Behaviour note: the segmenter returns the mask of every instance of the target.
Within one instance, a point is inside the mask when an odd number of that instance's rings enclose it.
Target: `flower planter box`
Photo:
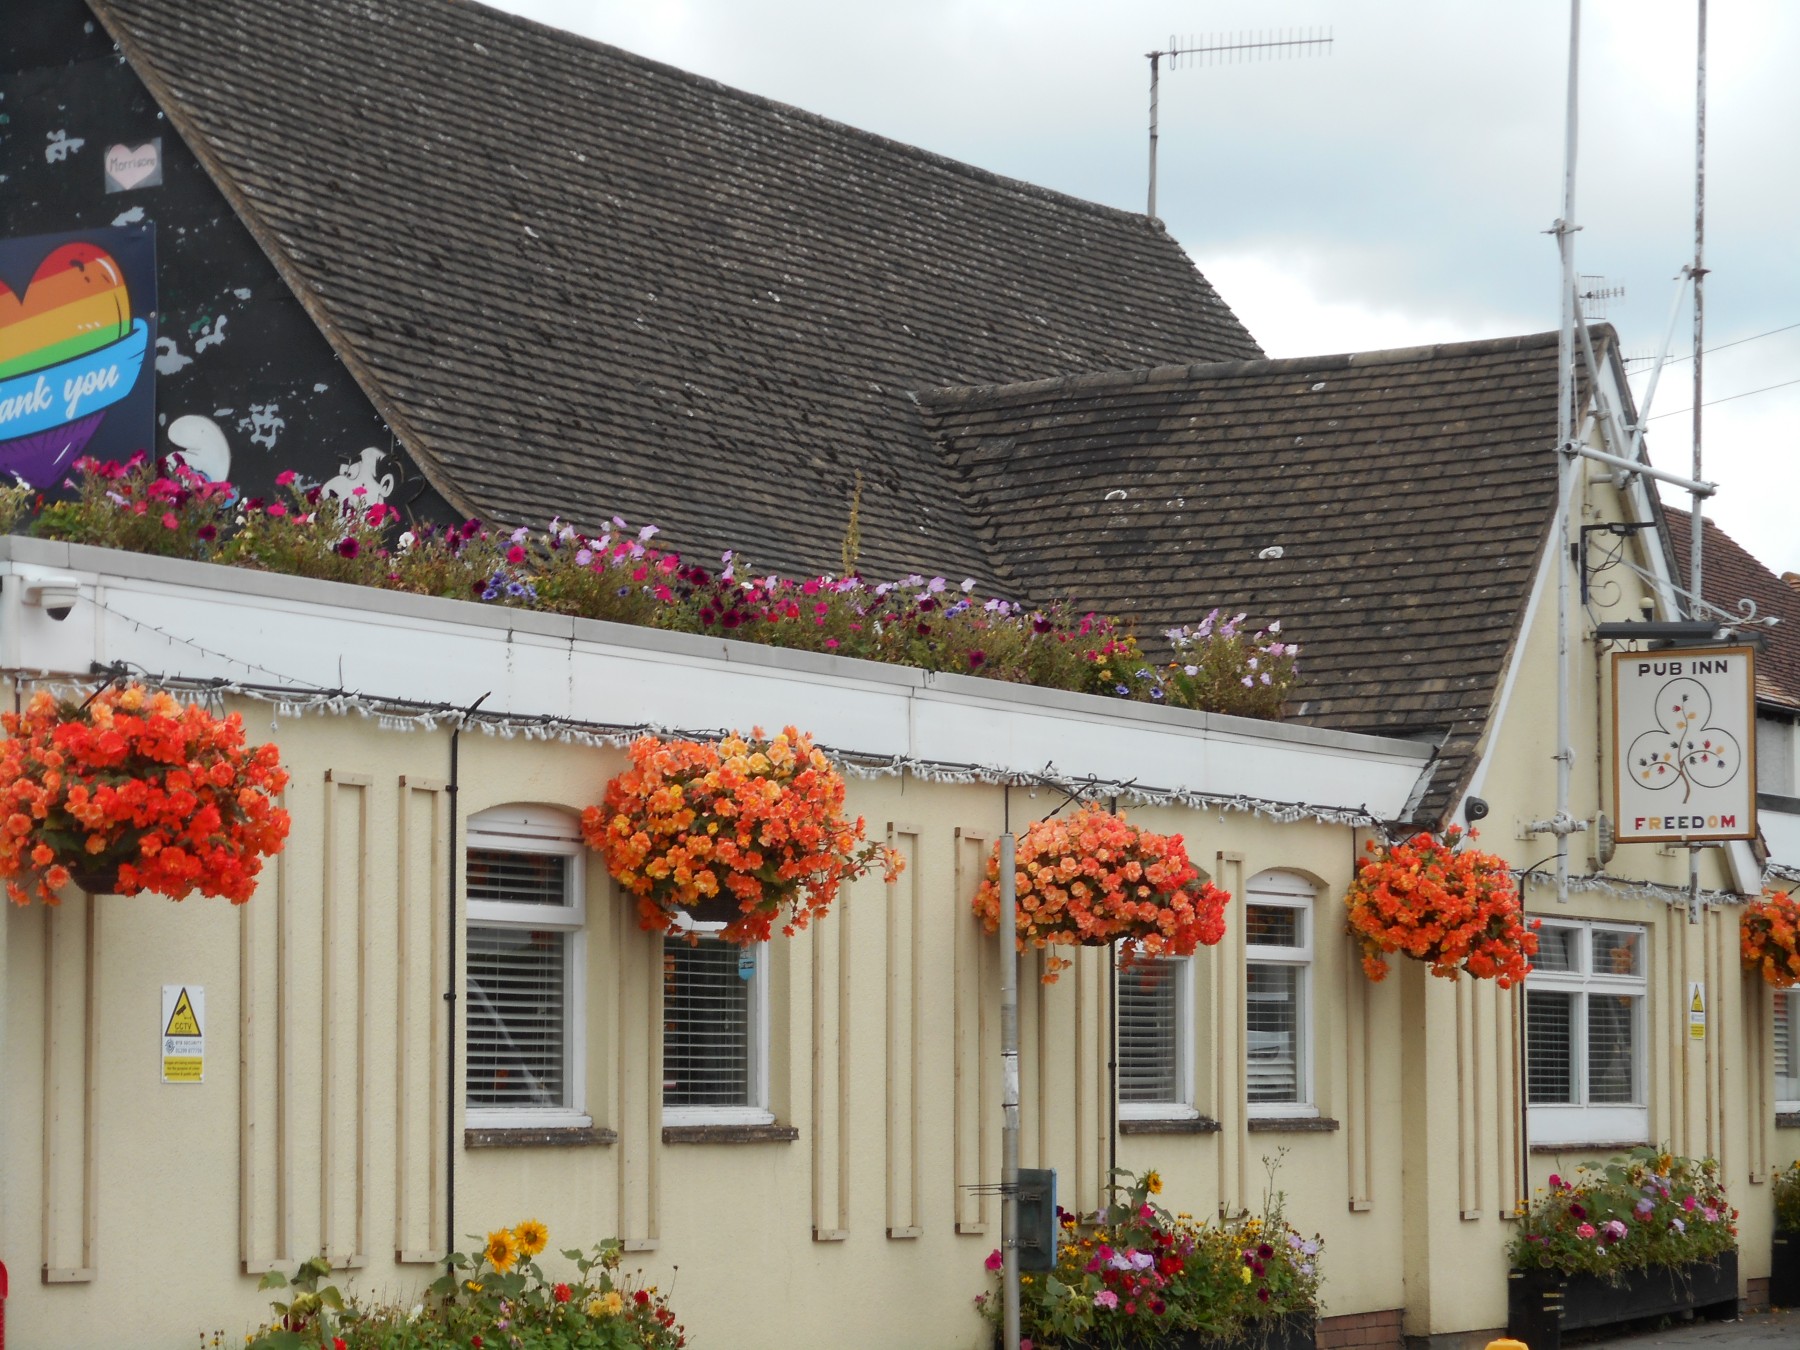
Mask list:
[[[1509,1273],[1508,1336],[1524,1341],[1533,1350],[1559,1350],[1564,1332],[1688,1312],[1714,1320],[1736,1317],[1738,1302],[1738,1253],[1728,1251],[1714,1262],[1634,1270],[1622,1273],[1617,1283],[1589,1274],[1570,1275],[1551,1270],[1513,1270]]]
[[[1311,1315],[1291,1314],[1254,1324],[1239,1339],[1223,1340],[1193,1332],[1171,1329],[1164,1337],[1128,1343],[1126,1350],[1316,1350],[1316,1319]],[[1078,1341],[1056,1345],[1046,1342],[1033,1342],[1043,1350],[1108,1350],[1101,1342]],[[1002,1350],[1001,1337],[997,1331],[994,1342],[995,1350]]]
[[[1772,1304],[1782,1307],[1800,1307],[1800,1229],[1776,1228],[1772,1241],[1772,1259],[1769,1297]]]

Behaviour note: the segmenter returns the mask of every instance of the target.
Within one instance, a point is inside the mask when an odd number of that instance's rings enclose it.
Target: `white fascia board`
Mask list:
[[[81,579],[85,600],[61,623],[15,607],[16,585],[5,586],[0,636],[15,668],[86,674],[90,663],[126,662],[154,674],[333,689],[464,707],[484,695],[483,712],[701,730],[798,725],[827,747],[1032,773],[1051,765],[1062,778],[1094,777],[1208,794],[1367,809],[1377,817],[1397,817],[1431,751],[1424,743],[1179,710],[717,639],[13,537],[0,541],[0,574],[54,571]]]

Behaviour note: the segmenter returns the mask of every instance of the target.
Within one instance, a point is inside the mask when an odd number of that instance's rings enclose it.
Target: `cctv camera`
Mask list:
[[[25,604],[41,607],[52,620],[61,621],[68,617],[80,596],[79,582],[73,577],[49,577],[29,580],[24,585],[23,598]]]
[[[1472,825],[1486,818],[1490,813],[1490,804],[1485,800],[1478,797],[1471,797],[1465,802],[1464,812],[1466,818]]]

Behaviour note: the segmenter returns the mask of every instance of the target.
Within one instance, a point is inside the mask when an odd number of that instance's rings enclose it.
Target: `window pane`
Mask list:
[[[1591,973],[1596,975],[1633,976],[1641,974],[1641,951],[1643,934],[1638,932],[1619,932],[1597,929],[1592,933],[1593,951]]]
[[[1579,953],[1580,929],[1555,927],[1545,924],[1539,932],[1539,949],[1534,961],[1535,968],[1547,972],[1573,972],[1579,970]]]
[[[1590,994],[1587,999],[1588,1049],[1587,1062],[1589,1102],[1595,1105],[1635,1104],[1640,1100],[1636,1090],[1635,1022],[1638,999],[1607,994]]]
[[[567,906],[567,879],[571,858],[558,854],[520,853],[471,847],[467,852],[467,887],[469,900],[557,906]]]
[[[1301,912],[1298,908],[1283,906],[1265,906],[1251,904],[1246,909],[1246,942],[1252,945],[1295,947],[1303,945],[1300,927]]]
[[[1774,992],[1774,1027],[1775,1097],[1783,1103],[1800,1101],[1800,1027],[1795,1024],[1800,1021],[1795,1016],[1795,995],[1790,991],[1783,990]]]
[[[552,1107],[564,1105],[566,966],[567,933],[515,927],[471,927],[468,931],[467,973],[469,997],[466,1066],[467,1104],[472,1107]]]
[[[664,943],[664,1003],[663,1104],[668,1107],[753,1106],[751,1075],[751,980],[743,975],[754,970],[754,954],[715,938],[701,937],[695,946],[672,936]]]
[[[1295,1103],[1301,1100],[1298,1068],[1299,994],[1301,967],[1288,965],[1251,963],[1247,964],[1247,1005],[1246,1020],[1247,1100],[1253,1103]],[[1292,911],[1272,911],[1293,915]]]
[[[1527,999],[1528,1102],[1535,1104],[1577,1104],[1578,1098],[1576,1090],[1573,1034],[1575,994],[1529,990]]]
[[[1180,1013],[1179,1000],[1181,965],[1174,960],[1138,960],[1118,974],[1119,1101],[1135,1103],[1176,1103],[1179,1096]]]

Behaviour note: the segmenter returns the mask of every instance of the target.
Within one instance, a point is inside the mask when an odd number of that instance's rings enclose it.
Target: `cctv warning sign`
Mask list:
[[[203,1081],[204,1063],[204,990],[202,986],[164,985],[162,990],[161,1045],[162,1081],[169,1083],[199,1083]]]
[[[1614,707],[1614,800],[1619,842],[1692,843],[1755,838],[1754,655],[1749,647],[1615,653],[1612,659]]]

